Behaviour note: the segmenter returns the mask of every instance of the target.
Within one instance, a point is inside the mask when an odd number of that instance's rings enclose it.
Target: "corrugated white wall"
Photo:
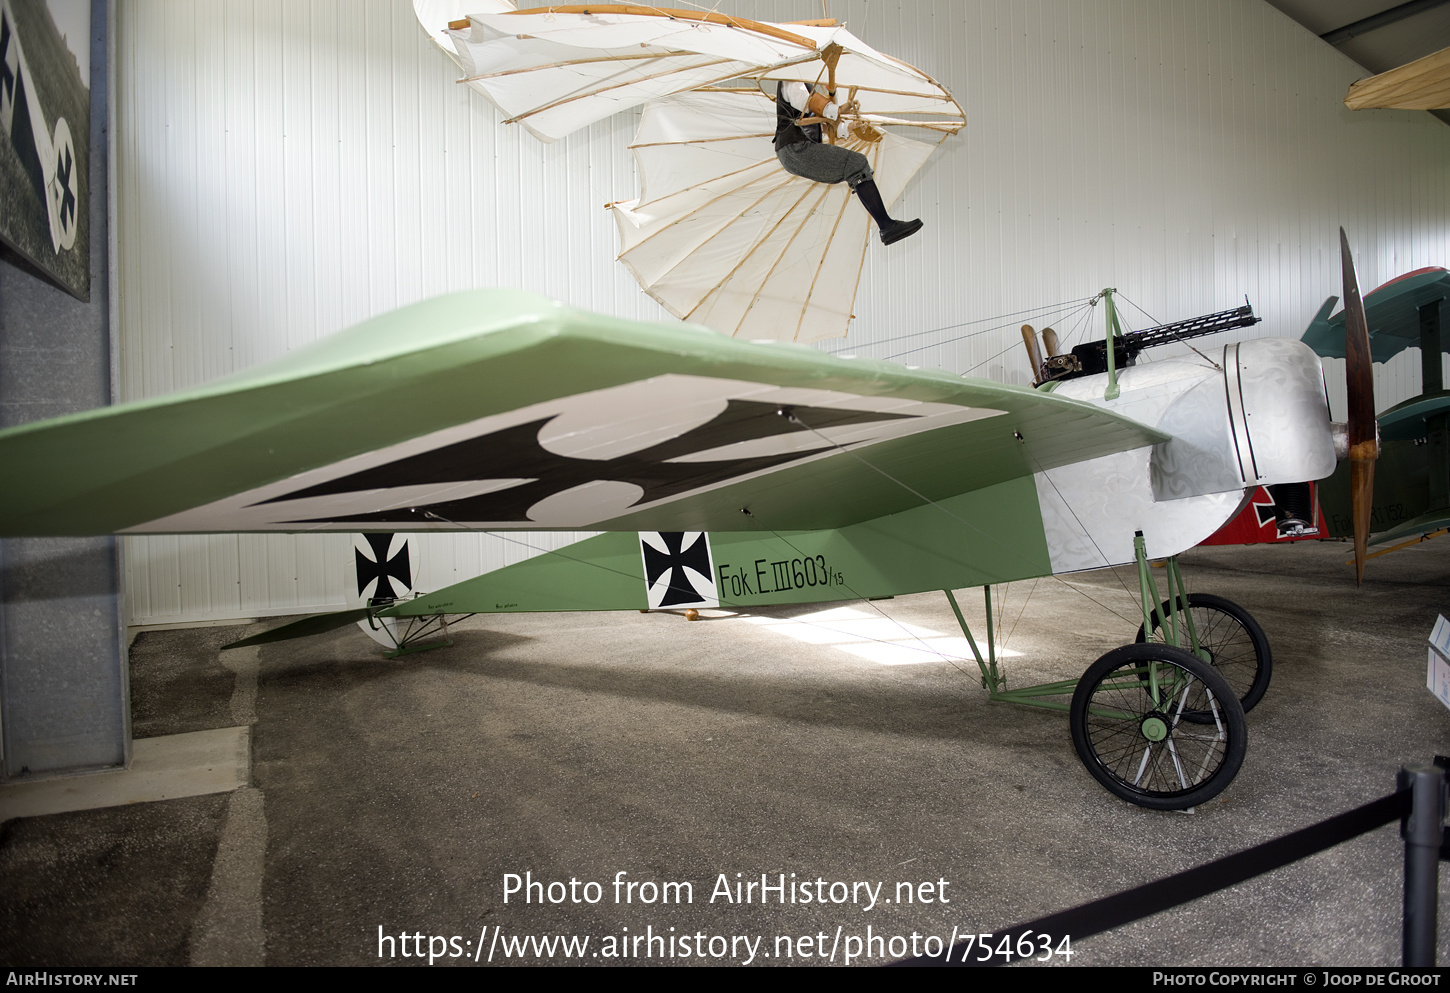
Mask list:
[[[943,81],[967,110],[968,128],[937,151],[895,213],[928,222],[920,236],[868,255],[850,338],[823,346],[1025,382],[1017,320],[960,324],[1087,296],[1107,284],[1163,322],[1231,306],[1247,294],[1265,320],[1256,333],[1298,336],[1325,296],[1338,293],[1337,227],[1350,230],[1365,290],[1412,267],[1450,263],[1450,129],[1422,112],[1347,112],[1339,101],[1361,70],[1261,0],[891,0],[829,0],[829,11],[864,39]],[[489,285],[534,289],[578,306],[639,319],[667,319],[613,260],[616,235],[603,203],[636,195],[628,114],[546,147],[454,82],[455,68],[418,29],[409,2],[131,0],[118,6],[117,123],[122,393],[127,400],[170,391],[257,363],[390,308],[442,292]],[[280,613],[341,603],[350,539],[337,535],[144,538],[126,542],[131,623]],[[423,585],[436,587],[528,555],[520,541],[551,548],[574,536],[470,537],[423,537]],[[770,21],[821,16],[820,0],[724,0],[721,10]],[[1409,351],[1379,375],[1380,407],[1418,391],[1418,354]],[[1125,306],[1134,327],[1151,321]]]

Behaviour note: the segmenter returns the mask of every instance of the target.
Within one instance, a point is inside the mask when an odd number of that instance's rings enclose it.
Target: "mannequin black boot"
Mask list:
[[[890,245],[915,233],[923,226],[921,220],[901,221],[892,219],[887,212],[876,185],[871,179],[857,184],[855,191],[862,205],[875,220],[879,227],[881,240],[884,245]]]

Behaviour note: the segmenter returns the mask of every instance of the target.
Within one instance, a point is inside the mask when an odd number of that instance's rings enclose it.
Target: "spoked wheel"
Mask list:
[[[1182,649],[1153,643],[1124,646],[1109,652],[1087,669],[1074,694],[1069,718],[1074,746],[1089,772],[1112,793],[1132,803],[1153,809],[1174,810],[1196,806],[1221,792],[1237,774],[1245,755],[1247,731],[1242,707],[1228,682],[1211,666]]]
[[[1195,593],[1187,595],[1187,607],[1198,642],[1197,656],[1212,665],[1226,680],[1240,701],[1245,712],[1251,710],[1263,697],[1271,679],[1272,661],[1268,639],[1260,626],[1244,608],[1226,599],[1212,595]],[[1171,644],[1169,631],[1163,622],[1169,611],[1169,602],[1165,601],[1154,613],[1153,641]],[[1182,647],[1191,651],[1191,643],[1180,611],[1178,624]],[[1136,640],[1142,644],[1146,638],[1141,625]]]

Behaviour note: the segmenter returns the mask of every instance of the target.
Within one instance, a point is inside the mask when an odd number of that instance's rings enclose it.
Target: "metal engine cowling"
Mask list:
[[[1175,437],[1154,448],[1150,467],[1155,499],[1162,500],[1252,487],[1321,479],[1333,473],[1336,461],[1320,360],[1308,347],[1293,339],[1265,338],[1224,346],[1221,375],[1206,378],[1172,402],[1158,426]]]

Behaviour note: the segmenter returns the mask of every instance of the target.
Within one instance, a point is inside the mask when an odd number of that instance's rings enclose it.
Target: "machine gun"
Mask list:
[[[1099,296],[1105,301],[1110,333],[1102,339],[1075,345],[1069,353],[1057,354],[1057,334],[1050,328],[1045,328],[1041,335],[1048,354],[1045,360],[1039,357],[1035,333],[1029,324],[1022,327],[1022,335],[1037,374],[1034,385],[1108,372],[1110,367],[1107,351],[1107,339],[1113,340],[1114,352],[1111,368],[1120,368],[1133,365],[1142,349],[1183,341],[1210,334],[1252,326],[1260,321],[1248,303],[1238,308],[1152,327],[1139,332],[1123,333],[1118,325],[1113,300],[1114,290],[1106,289]]]

